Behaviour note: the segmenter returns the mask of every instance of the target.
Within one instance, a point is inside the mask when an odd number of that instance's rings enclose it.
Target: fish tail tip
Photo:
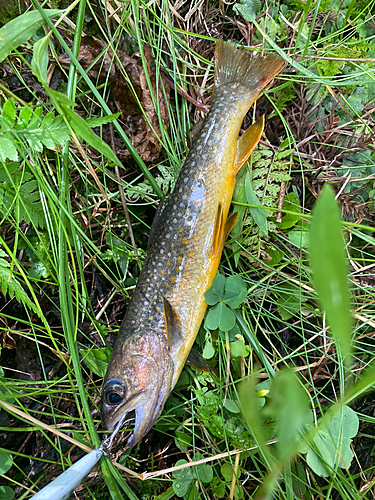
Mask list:
[[[264,57],[260,56],[253,58],[248,50],[238,49],[235,43],[229,42],[225,42],[221,39],[216,41],[215,56],[215,87],[233,84],[235,83],[252,89],[256,88],[259,91],[266,87],[269,82],[279,73],[285,64],[285,62],[282,57],[276,54],[271,54]]]

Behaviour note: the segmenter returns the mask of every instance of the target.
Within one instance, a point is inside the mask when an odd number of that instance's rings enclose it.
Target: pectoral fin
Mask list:
[[[211,369],[207,362],[195,349],[191,349],[191,350],[186,361],[186,364],[193,368],[194,368],[207,373],[210,373]]]
[[[249,127],[249,128],[239,139],[237,143],[237,154],[235,162],[235,173],[236,175],[249,157],[258,143],[261,137],[263,131],[264,125],[264,115],[259,120]]]
[[[169,344],[170,350],[179,345],[183,342],[181,322],[177,312],[173,306],[165,296],[163,299],[163,304],[165,324],[166,332]]]

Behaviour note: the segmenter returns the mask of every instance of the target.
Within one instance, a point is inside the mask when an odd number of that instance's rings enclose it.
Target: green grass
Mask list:
[[[205,354],[217,375],[202,374],[186,367],[150,437],[121,458],[123,443],[115,444],[116,462],[150,479],[142,481],[115,467],[107,457],[77,491],[78,498],[170,499],[176,492],[185,498],[258,498],[262,495],[277,498],[365,498],[374,470],[371,459],[373,418],[369,391],[374,380],[372,364],[374,320],[374,253],[373,214],[375,153],[372,144],[375,46],[374,2],[284,0],[267,4],[267,8],[255,0],[244,2],[239,10],[222,2],[190,12],[187,3],[176,13],[168,2],[133,2],[123,4],[113,19],[103,5],[81,2],[65,11],[65,3],[58,6],[76,26],[49,20],[55,57],[67,50],[73,65],[63,68],[57,94],[36,87],[29,78],[30,50],[34,46],[34,69],[43,83],[52,60],[35,43],[49,33],[41,29],[20,39],[23,45],[8,51],[7,65],[24,82],[12,87],[1,80],[0,150],[2,155],[0,174],[0,284],[6,294],[1,302],[0,327],[2,334],[0,400],[15,407],[16,417],[8,408],[0,413],[1,440],[0,471],[3,498],[27,498],[82,455],[78,447],[97,447],[103,437],[99,422],[100,386],[113,336],[123,316],[145,256],[149,229],[157,203],[170,192],[188,151],[191,128],[205,113],[176,92],[180,89],[207,106],[213,83],[212,51],[215,37],[238,40],[255,52],[276,51],[290,64],[249,114],[252,118],[266,112],[266,138],[277,150],[260,146],[250,159],[252,187],[262,207],[249,202],[244,175],[239,181],[235,199],[241,222],[224,249],[220,272],[225,277],[240,275],[248,290],[247,298],[233,309],[237,326],[230,332],[202,329],[197,339],[197,349]],[[306,250],[310,233],[311,211],[324,184],[332,184],[341,205],[353,322],[350,355],[340,354],[340,331],[335,331],[334,314],[324,301],[325,288],[318,290],[328,317],[319,304]],[[110,67],[124,74],[121,50],[141,61],[156,120],[143,113],[151,129],[160,128],[161,155],[151,165],[144,161],[124,133],[121,118],[110,118],[111,124],[84,129],[80,120],[110,116],[117,111],[111,96]],[[348,448],[350,443],[357,456],[346,469],[333,464],[326,477],[319,476],[301,441],[305,417],[309,420],[305,438],[320,456],[319,435],[335,435],[329,408],[338,417],[349,402],[359,418],[359,436],[341,435]],[[83,31],[106,42],[100,60],[106,58],[105,75],[97,79],[76,61]],[[43,130],[43,117],[52,110],[58,129],[49,148],[35,130]],[[118,161],[110,151],[110,127],[114,127],[115,153],[128,146],[132,159]],[[281,182],[286,182],[285,214],[280,225],[276,220]],[[242,417],[238,409],[242,391],[252,404]],[[266,214],[267,237],[255,222],[257,213]],[[19,96],[17,86],[24,86],[31,93],[30,102]],[[134,250],[121,194],[122,189],[136,247]],[[154,61],[148,64],[146,43],[150,46]],[[183,468],[163,474],[178,462]],[[190,460],[200,462],[193,468],[183,465]],[[35,122],[24,119],[30,108]],[[334,244],[328,227],[328,248]],[[79,117],[70,114],[71,101]],[[159,98],[164,96],[166,119]],[[174,90],[167,83],[164,74],[174,83]],[[157,84],[154,89],[150,79],[154,73]]]

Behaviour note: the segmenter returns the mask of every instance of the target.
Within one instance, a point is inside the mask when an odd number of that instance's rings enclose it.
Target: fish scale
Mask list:
[[[105,379],[102,394],[102,424],[109,429],[120,426],[129,412],[135,410],[135,428],[126,446],[133,446],[147,433],[157,419],[170,392],[176,383],[190,352],[207,307],[204,296],[217,272],[225,239],[236,219],[228,215],[237,173],[259,140],[263,126],[263,120],[256,123],[237,141],[243,118],[258,94],[281,69],[283,62],[277,55],[252,60],[245,51],[238,51],[234,45],[218,41],[216,48],[215,87],[210,110],[197,136],[193,140],[191,149],[181,170],[173,192],[154,222],[146,260],[117,338]]]

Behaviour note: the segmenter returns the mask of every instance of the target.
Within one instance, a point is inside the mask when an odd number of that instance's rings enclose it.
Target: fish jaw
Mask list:
[[[119,349],[115,349],[112,356],[102,390],[102,423],[104,428],[110,430],[121,428],[131,410],[135,412],[135,423],[134,430],[127,442],[127,447],[133,447],[149,432],[160,414],[171,390],[174,367],[173,362],[169,354],[169,347],[166,338],[153,331],[139,333],[127,339]]]

